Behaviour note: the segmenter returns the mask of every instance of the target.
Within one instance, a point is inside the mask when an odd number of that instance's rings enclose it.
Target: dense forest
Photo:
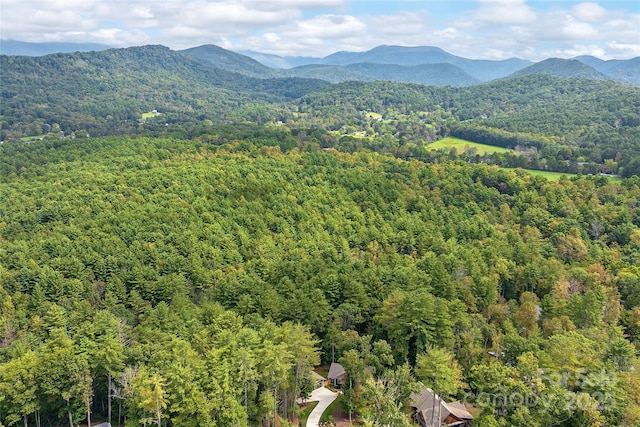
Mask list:
[[[106,418],[114,425],[215,426],[289,425],[296,418],[296,399],[310,392],[310,368],[336,360],[345,365],[352,380],[342,399],[364,425],[410,425],[405,401],[418,379],[447,398],[463,399],[477,410],[476,426],[631,426],[640,423],[640,365],[636,346],[640,344],[640,180],[636,177],[617,184],[598,177],[550,180],[454,160],[435,164],[370,152],[342,153],[309,143],[287,148],[245,137],[220,143],[141,137],[123,138],[48,139],[32,143],[6,143],[0,146],[0,424],[50,426]]]
[[[408,398],[424,384],[448,401],[459,400],[473,413],[475,427],[569,427],[640,426],[640,88],[612,81],[528,74],[461,88],[386,81],[329,83],[324,80],[263,75],[256,62],[217,48],[178,53],[159,45],[37,57],[0,56],[0,426],[80,426],[106,420],[114,426],[202,427],[297,426],[302,412],[297,402],[313,390],[312,369],[339,361],[349,373],[339,403],[358,426],[414,426]],[[432,143],[456,137],[494,149],[434,149]],[[527,172],[524,168],[572,174],[553,181]],[[400,68],[372,66],[383,78],[400,77]],[[312,66],[320,75],[331,67]]]

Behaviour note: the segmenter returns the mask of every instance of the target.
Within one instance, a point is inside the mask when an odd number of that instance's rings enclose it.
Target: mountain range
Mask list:
[[[494,80],[531,74],[548,74],[560,77],[569,77],[616,81],[640,86],[640,57],[627,60],[614,60],[606,61],[590,56],[582,56],[572,59],[550,58],[536,63],[515,58],[498,61],[465,58],[451,54],[437,47],[425,46],[412,47],[396,46],[380,46],[365,52],[338,52],[323,58],[299,57],[279,57],[249,52],[243,55],[210,45],[180,51],[224,69],[260,78],[287,77],[315,78],[335,83],[352,80],[363,81],[383,80],[410,83],[420,83],[433,86],[470,86]]]
[[[470,86],[498,79],[533,74],[548,74],[553,76],[611,80],[640,86],[640,57],[627,60],[612,60],[606,61],[590,56],[582,56],[572,59],[551,58],[535,63],[525,60],[514,58],[503,60],[484,60],[463,58],[449,53],[439,48],[426,46],[417,47],[381,46],[365,52],[338,52],[323,58],[301,57],[284,57],[248,52],[244,55],[210,45],[180,51],[224,69],[259,78],[290,77],[316,78],[334,83],[346,81],[368,81],[381,80],[416,83],[438,86]]]
[[[405,66],[414,66],[426,64],[451,64],[473,77],[481,81],[488,81],[503,77],[532,64],[532,62],[514,58],[500,61],[468,59],[451,54],[437,47],[423,46],[416,47],[386,46],[382,45],[366,52],[337,52],[320,60],[321,64],[339,65],[343,66],[357,63],[390,64]]]
[[[115,132],[112,128],[123,129],[123,122],[135,126],[141,111],[159,110],[170,117],[196,116],[219,117],[244,105],[257,102],[276,103],[298,98],[307,93],[324,87],[329,83],[316,79],[282,78],[260,79],[227,70],[158,45],[89,52],[61,53],[37,57],[0,55],[0,80],[1,96],[0,123],[4,118],[11,123],[33,123],[35,116],[47,123],[82,122],[82,127],[92,129],[99,127],[104,134]]]
[[[640,86],[640,57],[627,60],[604,60],[590,56],[581,56],[571,59],[550,58],[536,63],[521,59],[492,60],[472,59],[456,56],[436,47],[426,46],[410,47],[382,45],[365,52],[337,52],[323,58],[305,57],[283,57],[249,51],[234,52],[211,44],[178,51],[216,68],[260,79],[297,77],[323,80],[332,83],[348,81],[369,81],[382,80],[423,84],[435,86],[470,86],[498,79],[533,74],[547,74],[562,77],[574,77],[616,81]],[[52,43],[28,43],[11,40],[2,40],[1,53],[11,55],[39,56],[55,52],[80,52],[105,50],[107,46],[94,44]]]
[[[511,148],[525,144],[539,150],[551,144],[564,144],[585,158],[592,154],[597,160],[636,153],[640,134],[640,87],[609,80],[604,73],[576,60],[549,60],[516,70],[524,75],[484,83],[450,63],[407,65],[358,62],[343,65],[311,64],[286,70],[268,67],[248,57],[213,45],[178,51],[157,45],[90,52],[61,53],[35,57],[0,55],[0,141],[17,141],[58,131],[70,135],[170,135],[182,138],[193,138],[204,133],[215,143],[220,137],[208,127],[231,124],[270,124],[279,132],[282,125],[321,126],[333,142],[346,138],[344,147],[359,143],[352,132],[382,135],[377,141],[387,141],[386,137],[414,145],[412,153],[417,156],[421,143],[445,135]],[[632,70],[631,62],[596,63],[601,69]],[[254,129],[240,127],[229,140],[241,141],[254,135]],[[549,75],[545,70],[572,76],[568,78]],[[273,138],[273,144],[279,145],[284,134]],[[454,87],[451,83],[455,78],[462,87]],[[318,141],[325,141],[324,135],[314,135]],[[405,83],[401,79],[428,84]],[[336,84],[327,81],[352,80]]]

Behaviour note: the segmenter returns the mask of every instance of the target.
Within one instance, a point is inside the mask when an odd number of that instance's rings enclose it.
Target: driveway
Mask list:
[[[318,427],[321,416],[327,407],[337,398],[338,394],[337,392],[333,392],[325,387],[320,387],[312,392],[310,398],[306,401],[317,401],[319,402],[310,414],[307,420],[306,427]]]

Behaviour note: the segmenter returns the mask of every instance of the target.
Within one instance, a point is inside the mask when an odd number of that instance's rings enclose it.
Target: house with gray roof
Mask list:
[[[339,363],[333,362],[330,366],[329,372],[327,376],[331,384],[335,387],[342,387],[346,381],[347,373],[343,366]]]
[[[411,400],[410,404],[414,412],[414,420],[424,427],[472,427],[473,416],[468,411],[464,404],[459,401],[448,403],[430,389],[420,383],[420,392],[411,394]]]

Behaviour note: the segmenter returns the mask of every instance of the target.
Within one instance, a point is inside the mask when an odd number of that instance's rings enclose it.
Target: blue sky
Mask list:
[[[324,56],[339,50],[363,51],[382,44],[410,46],[426,45],[439,47],[457,55],[475,58],[501,59],[512,57],[539,60],[549,57],[572,57],[580,55],[592,55],[605,59],[619,58],[623,59],[640,56],[640,0],[619,1],[441,0],[414,1],[334,0],[0,0],[0,38],[36,42],[52,41],[101,43],[117,47],[160,43],[176,50],[206,44],[215,44],[231,50],[251,50],[285,56]]]

